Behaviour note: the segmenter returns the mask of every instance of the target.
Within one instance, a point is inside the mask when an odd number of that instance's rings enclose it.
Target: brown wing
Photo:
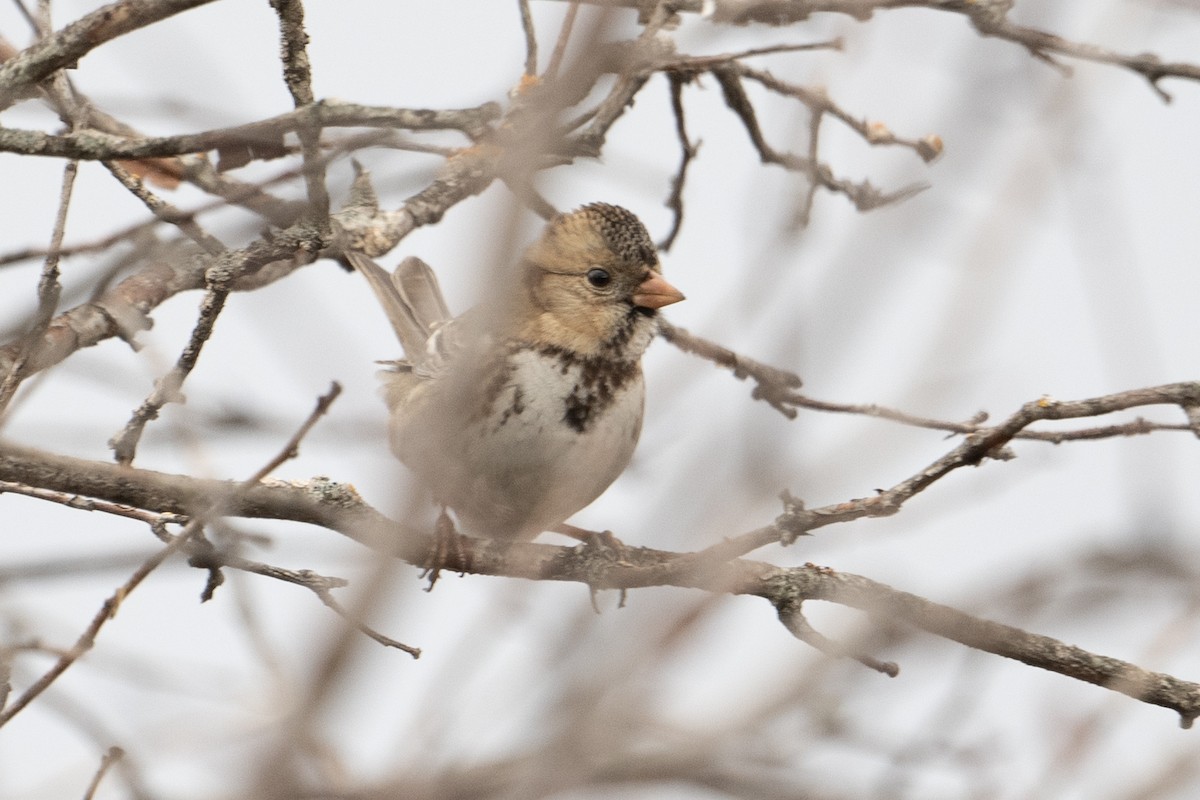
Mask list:
[[[417,366],[426,358],[427,342],[435,327],[446,320],[449,316],[436,279],[430,267],[418,258],[410,257],[404,260],[392,275],[362,252],[348,251],[344,256],[363,276],[376,295],[404,350],[409,361]]]

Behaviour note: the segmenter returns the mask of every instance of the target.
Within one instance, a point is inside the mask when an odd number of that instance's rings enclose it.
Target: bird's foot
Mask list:
[[[563,523],[552,528],[553,532],[575,539],[584,545],[611,551],[623,556],[627,550],[627,546],[610,531],[594,531]]]
[[[588,569],[600,577],[600,573],[604,572],[614,566],[633,566],[628,559],[629,547],[625,544],[610,531],[592,531],[564,523],[551,529],[555,532],[575,539],[580,542],[578,550],[588,562]],[[601,612],[596,599],[599,589],[596,582],[588,581],[592,605],[597,614]],[[618,607],[624,607],[626,598],[626,590],[620,587]]]
[[[445,509],[441,510],[435,525],[433,546],[424,564],[420,578],[430,581],[424,591],[430,592],[440,577],[441,570],[449,565],[466,563],[466,552],[462,535],[458,533],[452,520]]]

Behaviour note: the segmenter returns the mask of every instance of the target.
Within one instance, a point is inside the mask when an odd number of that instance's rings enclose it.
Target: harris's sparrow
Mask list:
[[[384,395],[390,411],[390,441],[393,451],[433,493],[438,503],[454,509],[469,534],[507,540],[528,540],[557,526],[598,497],[628,465],[641,430],[645,392],[640,360],[658,328],[656,309],[685,299],[663,276],[655,248],[644,226],[631,211],[597,202],[551,219],[541,237],[525,253],[509,294],[452,320],[431,269],[417,258],[406,259],[391,276],[362,253],[347,252],[348,259],[365,276],[379,298],[407,355],[385,374]]]

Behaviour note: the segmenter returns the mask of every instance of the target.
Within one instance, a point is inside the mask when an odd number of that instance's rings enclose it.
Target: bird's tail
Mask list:
[[[428,264],[416,257],[409,257],[403,260],[391,274],[370,258],[358,251],[347,251],[344,256],[361,273],[377,296],[409,360],[417,364],[424,359],[426,344],[435,329],[450,318],[437,278]]]

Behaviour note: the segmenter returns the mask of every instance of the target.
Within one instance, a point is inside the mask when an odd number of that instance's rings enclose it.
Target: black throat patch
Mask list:
[[[538,354],[552,360],[563,375],[575,374],[577,379],[570,391],[563,396],[563,422],[580,434],[586,432],[615,401],[621,392],[640,375],[640,365],[638,361],[600,357],[583,357],[575,353],[556,346],[543,346],[538,348]]]
[[[563,400],[563,421],[580,434],[585,432],[613,403],[621,391],[640,374],[639,362],[619,361],[607,359],[592,358],[578,360],[580,381]]]

